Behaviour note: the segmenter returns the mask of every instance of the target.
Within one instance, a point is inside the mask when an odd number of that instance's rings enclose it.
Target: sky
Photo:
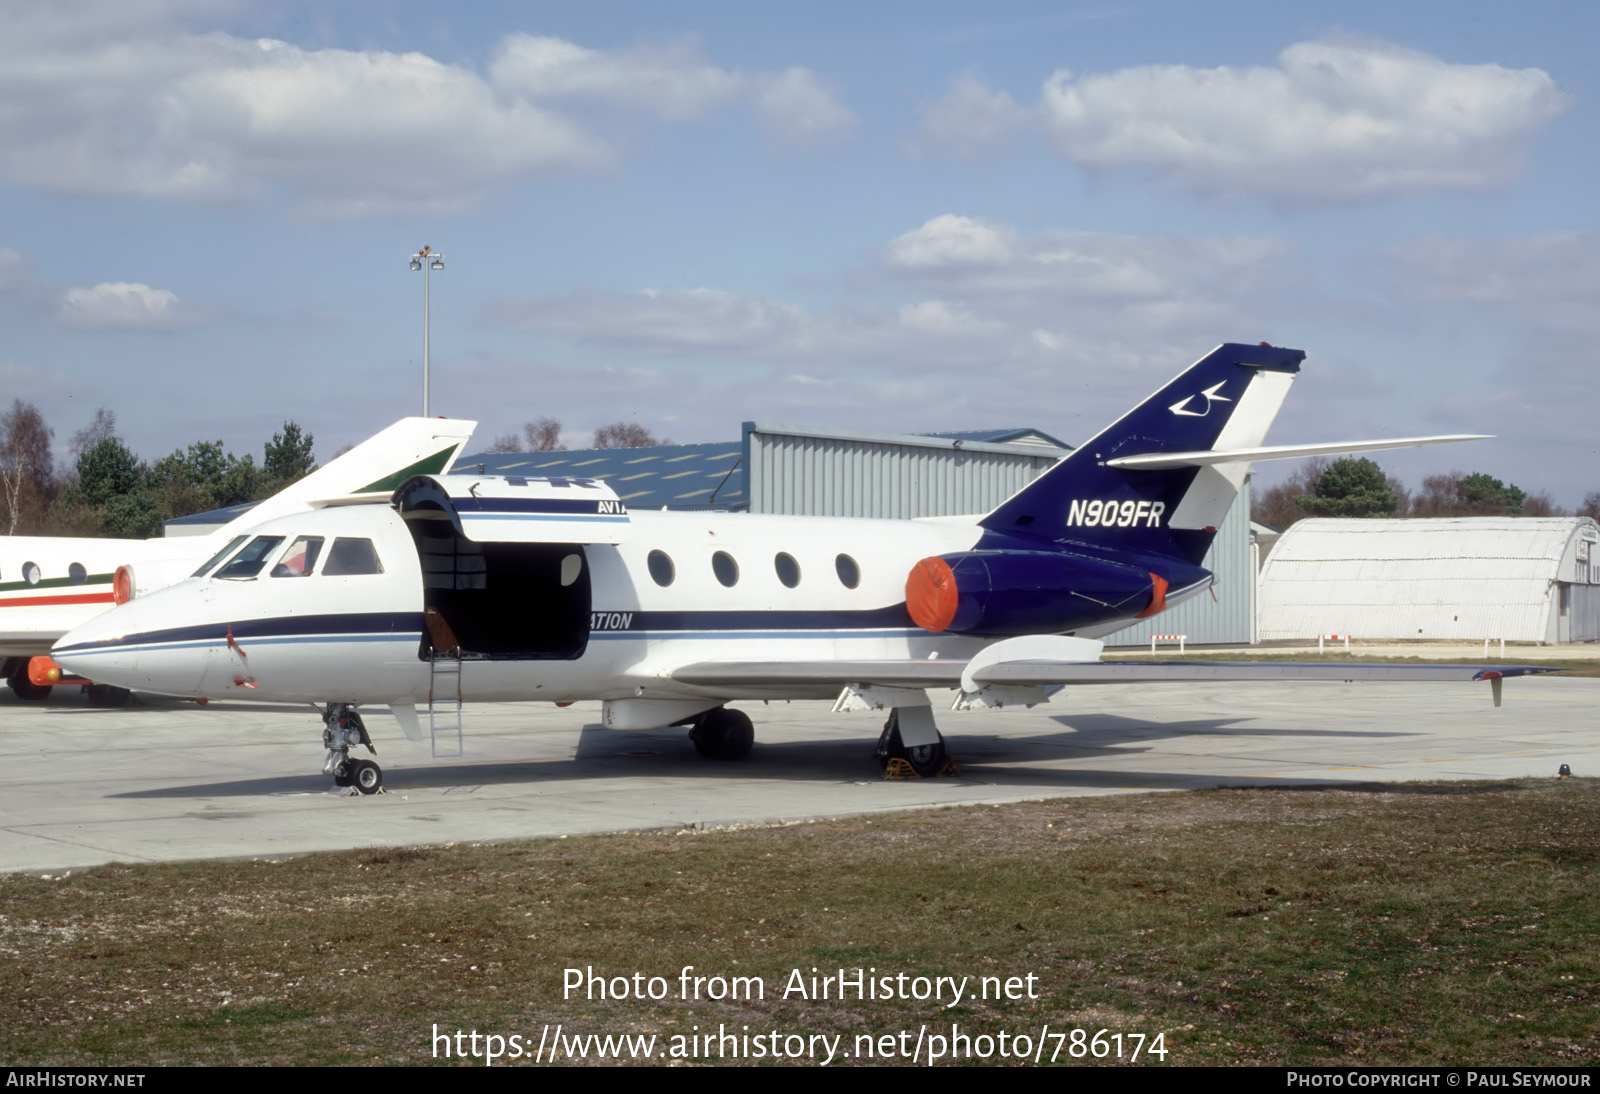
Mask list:
[[[480,420],[477,449],[535,417],[555,417],[576,447],[599,425],[627,419],[677,442],[734,440],[744,420],[905,432],[1028,426],[1077,443],[1224,340],[1297,346],[1309,355],[1269,444],[1444,433],[1496,433],[1497,440],[1379,457],[1409,484],[1449,469],[1485,471],[1570,507],[1600,485],[1600,258],[1596,246],[1600,7],[1576,1],[1522,3],[838,2],[307,3],[284,0],[0,0],[0,397],[37,404],[65,459],[71,435],[107,405],[129,445],[150,459],[204,438],[254,453],[288,419],[313,433],[321,460],[421,407],[424,280],[430,294],[432,413]],[[425,244],[444,257],[425,280],[407,262]],[[1293,467],[1264,464],[1267,483]]]

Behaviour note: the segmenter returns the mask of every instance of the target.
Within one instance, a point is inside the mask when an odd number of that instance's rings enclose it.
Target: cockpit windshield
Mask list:
[[[246,536],[241,535],[233,538],[220,550],[209,559],[190,576],[194,577],[200,577],[205,575],[208,571],[245,541]]]
[[[253,540],[229,562],[215,573],[214,577],[220,579],[250,579],[256,577],[264,566],[267,558],[284,542],[285,536],[259,536]]]

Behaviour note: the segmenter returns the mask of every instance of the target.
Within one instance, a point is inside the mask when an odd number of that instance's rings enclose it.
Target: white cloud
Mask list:
[[[272,188],[286,188],[302,213],[329,216],[435,214],[469,207],[498,185],[605,166],[619,155],[602,117],[568,115],[596,105],[674,121],[690,120],[742,97],[783,141],[810,143],[840,131],[852,116],[807,70],[740,74],[705,62],[691,44],[598,51],[556,38],[514,35],[503,41],[485,77],[470,68],[417,53],[304,48],[284,41],[186,32],[175,25],[193,4],[134,5],[136,14],[110,24],[121,32],[91,33],[96,21],[42,18],[23,5],[0,8],[0,180],[51,190],[205,201],[249,200]]]
[[[888,245],[886,258],[890,267],[908,270],[946,268],[954,266],[995,265],[1011,259],[1015,253],[1015,238],[1009,230],[984,221],[946,213],[930,220],[921,226],[898,237]]]
[[[903,373],[918,374],[929,391],[949,384],[953,398],[968,390],[975,367],[996,390],[1063,386],[1082,368],[1128,367],[1166,369],[1221,341],[1269,337],[1262,316],[1273,287],[1284,283],[1284,247],[1276,241],[1246,238],[1184,240],[1073,233],[1022,235],[1003,225],[948,214],[935,218],[886,244],[873,280],[887,298],[870,302],[859,295],[841,307],[813,309],[756,295],[705,289],[629,293],[591,292],[502,301],[491,310],[491,318],[525,331],[553,334],[588,346],[624,344],[645,355],[702,362],[717,359],[774,369],[773,382],[819,387],[835,381],[891,380]]]
[[[1284,199],[1366,199],[1432,189],[1488,188],[1504,184],[1517,171],[1522,145],[1561,110],[1566,100],[1543,70],[1449,63],[1424,53],[1374,41],[1312,41],[1288,46],[1275,67],[1148,66],[1080,76],[1060,70],[1044,83],[1040,106],[1043,122],[1063,153],[1088,168],[1148,168],[1202,191],[1263,194]]]
[[[645,344],[668,350],[697,349],[744,352],[805,339],[806,319],[798,309],[746,294],[709,289],[686,290],[647,290],[635,293],[587,292],[501,303],[491,309],[491,316],[513,327],[572,335],[588,340],[630,344]]]
[[[175,294],[168,290],[156,289],[142,283],[104,282],[89,288],[70,288],[63,294],[58,314],[63,321],[76,326],[117,330],[168,330],[187,325],[192,321]]]
[[[769,135],[782,144],[805,147],[832,144],[846,136],[856,125],[857,119],[834,91],[823,83],[815,74],[804,68],[789,68],[781,73],[762,78],[754,100],[757,115]]]
[[[1249,237],[1205,238],[1143,237],[1081,232],[1047,232],[1022,240],[1005,227],[965,217],[944,214],[895,239],[886,248],[886,265],[925,285],[967,297],[987,299],[989,306],[1035,310],[1045,300],[1058,307],[1065,297],[1080,301],[1118,299],[1131,302],[1214,292],[1207,279],[1226,276],[1232,294],[1268,284],[1285,249],[1277,240]]]
[[[906,143],[906,150],[915,155],[945,153],[961,158],[969,158],[1001,148],[1016,129],[1029,120],[1029,113],[1007,93],[989,88],[970,72],[957,78],[940,98],[922,104],[919,110],[920,121],[916,132]]]
[[[606,53],[557,38],[514,33],[503,41],[490,67],[490,80],[500,90],[525,93],[537,99],[560,98],[595,101],[677,120],[693,119],[743,94],[749,82],[745,76],[704,62],[692,44],[686,42],[660,47],[638,47]]]
[[[1600,297],[1600,238],[1588,232],[1565,232],[1511,240],[1469,241],[1436,238],[1413,241],[1391,250],[1390,257],[1402,267],[1393,280],[1396,294],[1417,299],[1464,302],[1498,309],[1525,325],[1600,333],[1600,311],[1594,304]]]

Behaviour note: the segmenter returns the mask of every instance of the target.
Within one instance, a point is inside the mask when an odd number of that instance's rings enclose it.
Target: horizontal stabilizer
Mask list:
[[[1175,452],[1162,452],[1114,458],[1106,461],[1106,466],[1114,468],[1151,471],[1188,467],[1376,451],[1490,439],[1493,435],[1441,435],[1437,436],[1301,445],[1267,446],[1263,447]]]

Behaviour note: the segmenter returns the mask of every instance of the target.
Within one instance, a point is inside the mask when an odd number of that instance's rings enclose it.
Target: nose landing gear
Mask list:
[[[323,742],[328,751],[323,771],[333,777],[337,786],[354,788],[363,795],[379,793],[382,787],[382,771],[377,763],[366,760],[350,760],[349,751],[352,746],[363,745],[375,755],[376,751],[359,714],[353,704],[331,703],[322,711],[324,726]]]

